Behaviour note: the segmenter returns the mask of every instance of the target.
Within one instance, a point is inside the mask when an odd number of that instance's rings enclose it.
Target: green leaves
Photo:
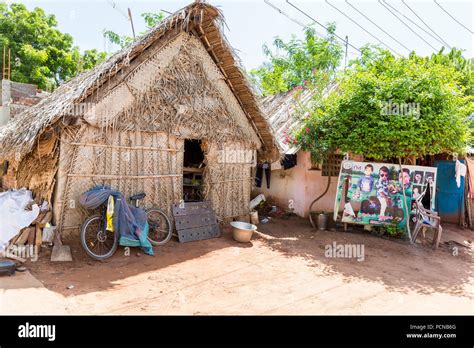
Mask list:
[[[103,34],[104,38],[105,38],[110,42],[122,48],[128,46],[134,39],[133,37],[125,35],[120,35],[110,30],[104,29]],[[144,20],[148,29],[151,29],[162,21],[163,21],[166,16],[164,12],[156,13],[150,13],[142,13],[141,16]],[[140,31],[139,35],[143,35],[145,33]]]
[[[473,100],[468,93],[473,90],[472,70],[466,68],[473,62],[463,59],[455,49],[448,54],[439,53],[429,58],[418,57],[413,53],[407,58],[395,58],[390,52],[366,47],[360,59],[351,63],[351,68],[341,77],[338,92],[331,95],[318,107],[314,109],[310,118],[296,134],[296,140],[315,157],[323,157],[336,149],[362,155],[379,160],[396,157],[417,156],[447,152],[463,153],[467,144],[471,138],[472,120],[468,122],[468,117],[474,110]]]
[[[40,88],[48,90],[54,89],[61,83],[71,78],[81,71],[89,68],[105,59],[105,54],[95,53],[95,59],[90,58],[90,53],[82,56],[78,48],[73,46],[73,38],[68,34],[62,33],[56,29],[57,21],[54,15],[46,15],[42,9],[36,8],[32,11],[28,11],[26,7],[22,4],[13,3],[9,6],[2,3],[0,7],[0,49],[2,53],[4,47],[11,49],[12,64],[11,62],[11,78],[15,81],[35,84]]]
[[[151,29],[162,21],[163,21],[166,16],[165,13],[161,12],[159,13],[142,13],[141,15],[145,21],[146,24],[148,29]]]
[[[277,37],[273,43],[276,53],[273,52],[267,45],[263,45],[263,51],[269,60],[262,67],[250,71],[250,76],[263,95],[271,95],[288,91],[299,86],[307,86],[326,85],[335,76],[337,68],[341,60],[343,50],[334,37],[335,26],[330,24],[327,38],[318,38],[315,31],[312,27],[305,30],[305,36],[303,40],[298,39],[293,36],[287,43]]]

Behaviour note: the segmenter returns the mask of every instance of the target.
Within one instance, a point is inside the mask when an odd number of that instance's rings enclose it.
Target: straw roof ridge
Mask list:
[[[263,144],[264,152],[274,157],[276,152],[276,144],[269,126],[261,111],[253,88],[245,76],[240,59],[230,45],[223,32],[224,18],[220,10],[215,7],[200,1],[196,1],[171,15],[163,21],[126,47],[114,54],[107,60],[90,70],[82,73],[57,88],[54,92],[34,106],[27,109],[12,119],[0,129],[0,160],[7,159],[21,159],[35,147],[37,137],[54,124],[61,124],[57,122],[63,117],[63,123],[67,124],[66,115],[67,111],[76,104],[81,102],[94,91],[101,87],[105,82],[128,66],[133,59],[137,57],[167,32],[174,29],[179,31],[194,32],[207,48],[216,65],[221,69],[226,81],[241,105],[244,111]]]

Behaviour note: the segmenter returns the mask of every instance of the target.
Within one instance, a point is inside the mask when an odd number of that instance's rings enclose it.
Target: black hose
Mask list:
[[[331,177],[330,175],[328,176],[327,185],[325,191],[319,196],[315,199],[313,200],[309,207],[309,219],[311,224],[313,228],[316,228],[312,218],[312,214],[311,213],[313,205],[327,193],[329,189],[331,181]]]

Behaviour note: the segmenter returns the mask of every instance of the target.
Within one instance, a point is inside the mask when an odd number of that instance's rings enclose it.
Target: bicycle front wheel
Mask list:
[[[158,209],[151,209],[147,211],[147,218],[149,226],[148,239],[154,246],[166,244],[171,238],[172,234],[172,226],[170,221],[167,215],[162,211]]]
[[[97,260],[104,260],[112,256],[115,252],[118,246],[118,234],[113,232],[107,231],[105,228],[105,217],[100,215],[94,215],[85,220],[81,228],[80,237],[83,248],[90,257]]]

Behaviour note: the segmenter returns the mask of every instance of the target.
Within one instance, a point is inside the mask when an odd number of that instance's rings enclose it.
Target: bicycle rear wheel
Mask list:
[[[172,226],[170,221],[167,215],[161,210],[152,208],[152,209],[147,210],[147,216],[149,227],[148,240],[154,245],[162,245],[167,243],[171,239],[172,233]]]
[[[90,257],[96,260],[104,260],[112,256],[115,252],[118,246],[118,233],[107,231],[105,228],[105,217],[101,215],[93,215],[84,221],[81,227],[80,237],[83,248]]]

